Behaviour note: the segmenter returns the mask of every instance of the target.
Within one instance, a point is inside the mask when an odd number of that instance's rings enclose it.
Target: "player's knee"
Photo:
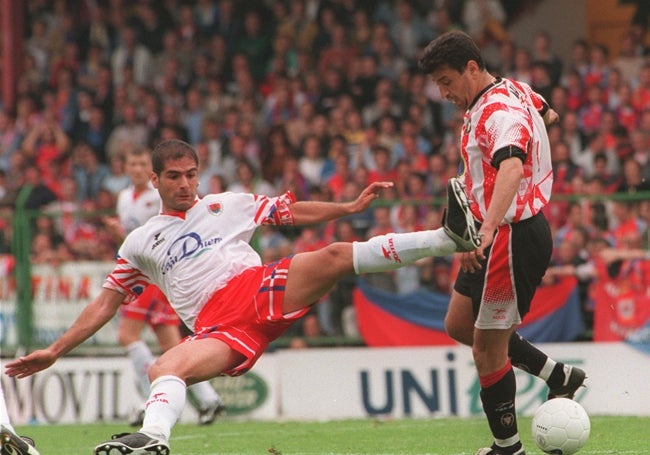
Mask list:
[[[132,343],[138,341],[139,339],[138,337],[134,336],[134,334],[126,330],[118,330],[117,339],[118,339],[118,343],[123,347],[127,347]]]
[[[352,257],[352,247],[351,243],[339,242],[335,242],[323,248],[321,252],[328,257],[325,258],[323,263],[333,268],[348,271],[348,269],[353,270]]]
[[[166,375],[172,374],[174,373],[167,368],[158,360],[149,368],[148,372],[150,383],[159,377]],[[185,378],[180,378],[183,379]]]
[[[473,345],[473,326],[468,327],[466,324],[460,324],[454,319],[449,317],[445,317],[445,329],[447,333],[451,338],[460,343],[469,346]]]

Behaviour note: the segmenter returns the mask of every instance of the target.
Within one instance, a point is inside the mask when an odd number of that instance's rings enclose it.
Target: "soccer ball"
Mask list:
[[[570,455],[576,453],[586,442],[590,433],[590,420],[585,410],[579,403],[567,398],[553,398],[543,403],[536,411],[532,420],[532,435],[538,447],[545,453],[560,455]]]

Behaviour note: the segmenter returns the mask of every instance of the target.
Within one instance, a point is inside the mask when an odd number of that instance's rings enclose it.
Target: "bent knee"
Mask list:
[[[152,382],[156,379],[162,376],[169,375],[177,376],[181,379],[186,382],[187,378],[177,369],[171,368],[167,366],[158,358],[154,363],[148,370],[148,374],[150,382]]]
[[[352,244],[344,242],[336,242],[324,247],[321,251],[321,253],[326,256],[323,263],[328,265],[326,267],[333,267],[336,269],[353,270],[352,261]]]
[[[127,347],[131,344],[140,340],[139,336],[135,334],[128,331],[118,331],[117,337],[118,341],[119,344],[123,347]]]
[[[451,338],[460,343],[468,346],[472,346],[473,342],[473,333],[474,329],[473,324],[468,324],[464,321],[458,321],[457,319],[446,317],[445,320],[445,329],[447,333]]]

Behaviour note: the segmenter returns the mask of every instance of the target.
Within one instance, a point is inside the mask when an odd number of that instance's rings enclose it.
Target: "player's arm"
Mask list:
[[[555,123],[559,121],[559,114],[551,108],[548,108],[544,114],[543,115],[544,124],[548,126]]]
[[[13,377],[24,378],[49,367],[59,358],[67,353],[94,334],[110,320],[114,317],[124,299],[124,294],[111,289],[103,288],[99,295],[87,305],[70,328],[58,339],[45,349],[35,351],[6,365],[6,374]]]
[[[315,224],[340,218],[349,215],[361,212],[369,208],[373,201],[379,198],[379,194],[382,190],[393,186],[393,182],[374,182],[364,189],[358,197],[354,201],[344,202],[301,201],[296,202],[290,205],[291,212],[293,216],[293,221],[295,225],[304,225]]]

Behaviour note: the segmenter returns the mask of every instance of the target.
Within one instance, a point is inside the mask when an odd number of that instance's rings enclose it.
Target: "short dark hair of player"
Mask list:
[[[418,63],[419,68],[428,75],[440,69],[447,67],[457,71],[462,74],[466,67],[467,63],[471,60],[475,61],[481,71],[485,69],[485,63],[480,50],[476,44],[470,36],[464,32],[460,31],[451,31],[441,35],[429,43],[424,50],[421,58]]]
[[[178,139],[171,139],[160,142],[154,149],[152,155],[152,167],[155,174],[159,176],[165,170],[165,163],[169,160],[176,160],[187,157],[193,160],[198,168],[199,160],[196,151],[190,144]]]

